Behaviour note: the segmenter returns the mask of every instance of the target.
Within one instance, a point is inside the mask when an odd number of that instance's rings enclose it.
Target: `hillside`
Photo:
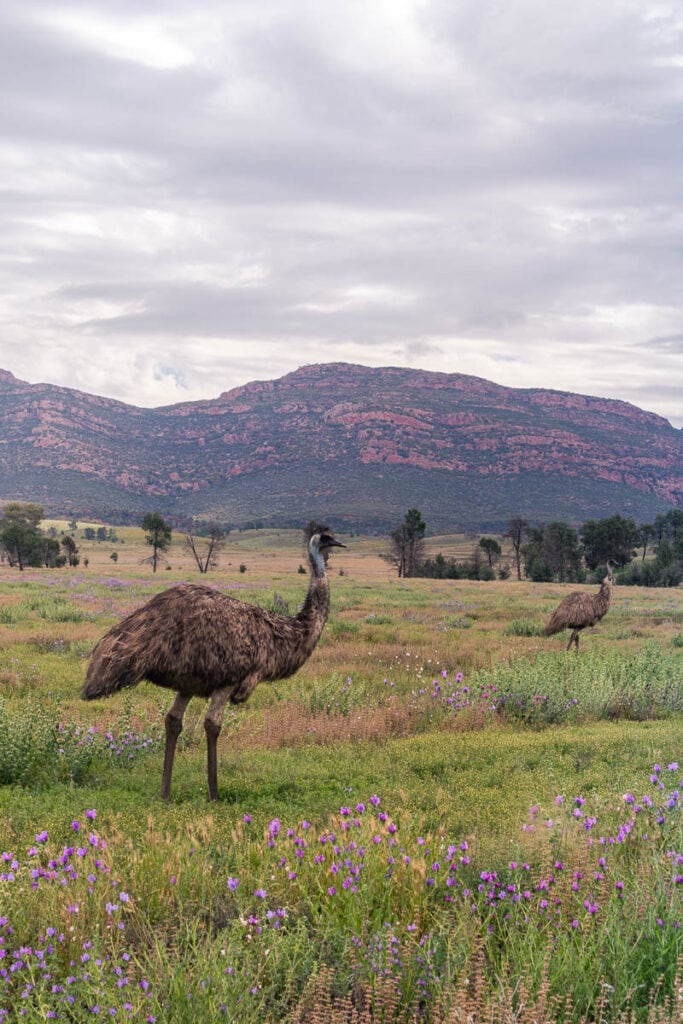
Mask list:
[[[276,380],[250,383],[209,400],[147,410],[50,384],[29,384],[0,369],[0,499],[39,500],[50,514],[117,522],[135,521],[152,508],[180,522],[197,516],[234,524],[257,520],[272,525],[297,524],[314,515],[323,515],[339,526],[383,529],[396,523],[408,506],[420,507],[431,529],[494,529],[516,513],[535,519],[562,518],[575,522],[620,512],[642,522],[683,501],[682,433],[660,417],[623,402],[549,390],[508,388],[471,376],[334,363],[307,366]]]

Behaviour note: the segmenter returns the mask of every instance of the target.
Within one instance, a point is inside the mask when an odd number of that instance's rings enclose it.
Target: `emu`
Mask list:
[[[290,618],[241,601],[204,585],[182,584],[163,591],[109,630],[95,646],[80,696],[86,700],[109,696],[144,679],[177,693],[165,720],[165,749],[160,796],[168,801],[176,743],[182,730],[184,713],[193,695],[210,700],[204,722],[207,744],[208,800],[217,800],[217,745],[226,705],[244,703],[261,680],[274,681],[291,677],[311,655],[319,639],[329,613],[330,600],[326,561],[332,547],[346,547],[325,527],[318,527],[307,544],[311,580],[301,612]]]
[[[565,597],[546,624],[544,632],[548,636],[558,633],[568,628],[572,630],[567,647],[567,651],[575,643],[575,652],[578,653],[580,631],[587,627],[595,625],[608,611],[611,600],[613,585],[612,566],[608,560],[606,566],[607,572],[597,593],[573,592]]]

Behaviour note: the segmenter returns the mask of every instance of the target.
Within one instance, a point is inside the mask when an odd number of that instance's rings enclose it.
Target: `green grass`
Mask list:
[[[565,639],[540,636],[544,618],[564,592],[558,585],[398,580],[370,557],[367,539],[346,557],[344,577],[332,576],[332,615],[314,656],[291,681],[259,686],[247,706],[227,713],[219,748],[219,801],[207,806],[203,705],[190,704],[175,763],[171,802],[160,801],[163,719],[171,695],[147,683],[107,701],[84,704],[77,697],[91,646],[110,625],[164,586],[193,576],[176,550],[172,572],[152,575],[138,562],[144,551],[131,536],[116,567],[93,545],[89,572],[34,572],[25,579],[6,570],[0,578],[0,810],[6,858],[0,863],[0,938],[23,965],[5,978],[0,959],[0,1008],[27,1010],[21,1019],[85,1021],[116,1011],[116,1019],[203,1022],[444,1022],[455,1020],[454,1004],[473,1019],[497,1021],[679,1020],[676,972],[683,951],[682,870],[681,771],[667,767],[683,759],[683,650],[679,642],[682,593],[631,591],[583,641],[580,655],[564,652]],[[284,601],[295,612],[305,592],[298,541],[273,532],[234,540],[230,567],[208,580],[267,608]],[[237,567],[249,562],[248,585]]]

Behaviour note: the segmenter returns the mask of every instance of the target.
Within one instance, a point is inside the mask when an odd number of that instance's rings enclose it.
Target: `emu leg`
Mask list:
[[[217,775],[217,741],[221,731],[225,707],[229,698],[229,690],[225,688],[213,693],[204,723],[207,741],[207,763],[208,797],[209,801],[218,800]]]
[[[161,798],[168,801],[170,795],[171,777],[177,740],[182,730],[184,713],[191,698],[178,693],[171,708],[165,718],[165,726],[166,736],[164,760],[161,789]]]

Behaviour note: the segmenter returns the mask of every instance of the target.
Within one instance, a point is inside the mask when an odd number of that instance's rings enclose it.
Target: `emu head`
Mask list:
[[[339,542],[334,536],[328,526],[311,521],[308,525],[304,532],[307,542],[309,552],[314,556],[318,553],[323,559],[326,565],[329,555],[330,549],[334,547],[347,547],[343,543]]]
[[[613,571],[614,567],[608,558],[606,562],[606,572],[605,581],[611,584],[615,583],[614,582],[613,577]]]

